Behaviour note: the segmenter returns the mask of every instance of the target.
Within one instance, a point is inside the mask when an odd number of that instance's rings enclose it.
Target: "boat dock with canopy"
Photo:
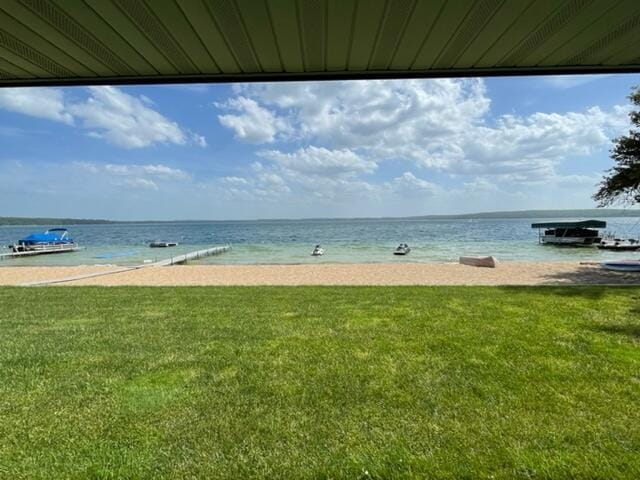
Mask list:
[[[530,227],[539,229],[539,244],[547,244],[571,246],[595,246],[601,242],[602,237],[597,229],[606,228],[606,222],[599,220],[587,220],[583,221],[566,222],[566,221],[553,222],[533,223]]]

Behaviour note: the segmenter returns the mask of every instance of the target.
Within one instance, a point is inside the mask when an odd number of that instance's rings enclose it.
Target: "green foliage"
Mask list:
[[[3,288],[0,297],[0,479],[147,479],[179,478],[352,479],[532,479],[640,479],[640,374],[640,288],[590,287],[381,287],[85,288],[81,287]]]
[[[615,144],[611,152],[611,157],[617,163],[608,173],[601,183],[599,189],[594,196],[601,206],[608,205],[620,200],[624,203],[633,204],[640,203],[640,110],[633,110],[629,115],[633,128],[627,136],[623,136],[614,140]],[[629,98],[634,107],[640,107],[640,87],[635,87]]]

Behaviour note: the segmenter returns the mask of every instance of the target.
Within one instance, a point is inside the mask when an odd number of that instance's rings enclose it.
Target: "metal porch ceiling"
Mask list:
[[[1,0],[0,5],[0,86],[187,82],[451,76],[640,71],[640,1],[634,0],[199,0]]]

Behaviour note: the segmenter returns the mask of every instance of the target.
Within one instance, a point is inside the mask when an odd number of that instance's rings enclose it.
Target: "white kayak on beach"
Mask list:
[[[485,267],[494,268],[496,267],[498,262],[496,258],[492,256],[484,257],[462,256],[459,259],[459,263],[465,265],[481,267]]]
[[[640,272],[640,260],[622,260],[620,261],[607,261],[600,264],[602,268],[609,270],[615,271],[626,272]]]

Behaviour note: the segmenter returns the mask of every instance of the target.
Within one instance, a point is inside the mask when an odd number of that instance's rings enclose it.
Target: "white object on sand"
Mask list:
[[[461,256],[459,259],[459,263],[465,265],[481,267],[485,267],[494,268],[496,267],[498,262],[496,258],[492,256],[484,257],[480,257]]]

